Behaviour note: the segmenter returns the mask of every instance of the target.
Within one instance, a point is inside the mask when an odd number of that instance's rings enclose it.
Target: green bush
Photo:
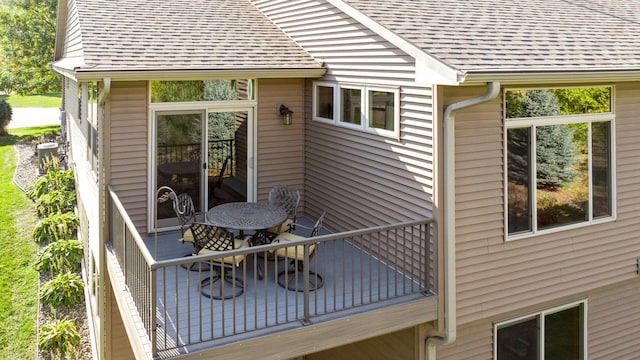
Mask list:
[[[64,319],[59,320],[50,320],[41,327],[38,343],[42,352],[51,354],[53,358],[60,358],[64,357],[71,358],[75,358],[77,354],[76,346],[80,343],[81,339],[75,324],[75,320]]]
[[[34,240],[38,243],[51,243],[60,240],[72,239],[76,237],[77,229],[79,225],[79,218],[71,211],[63,213],[54,213],[42,218],[34,228],[32,233]]]
[[[49,271],[55,274],[59,274],[69,272],[75,272],[80,270],[81,264],[83,257],[83,247],[81,242],[77,240],[59,240],[48,245],[39,252],[38,257],[34,266],[37,271]]]
[[[38,216],[45,217],[55,213],[59,213],[72,212],[76,203],[76,193],[62,190],[53,190],[41,196],[36,199],[36,209]]]
[[[64,273],[66,274],[57,275],[41,287],[40,299],[43,305],[49,306],[53,308],[58,308],[63,306],[72,307],[82,302],[83,298],[84,285],[82,280],[76,273]]]
[[[7,101],[3,99],[1,100],[0,101],[0,135],[5,136],[3,135],[7,135],[6,128],[7,124],[8,125],[12,118],[12,111],[11,106],[6,102]]]
[[[39,178],[32,184],[28,188],[28,194],[32,199],[36,199],[52,191],[57,190],[72,192],[75,192],[74,172],[70,169],[65,171],[49,171]],[[57,168],[59,165],[53,165],[51,166]],[[56,164],[58,164],[57,159],[54,157]],[[45,162],[45,168],[49,168]]]

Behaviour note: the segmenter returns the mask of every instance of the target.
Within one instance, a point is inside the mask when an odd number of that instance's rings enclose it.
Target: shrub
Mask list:
[[[70,169],[65,171],[49,171],[39,178],[32,184],[28,188],[28,194],[32,199],[36,199],[52,191],[57,190],[72,192],[75,192],[74,172]],[[53,158],[57,164],[58,164],[57,158]],[[48,164],[44,166],[48,168]],[[55,165],[56,170],[58,165]]]
[[[76,201],[76,193],[62,190],[53,190],[41,196],[36,199],[36,209],[38,216],[43,217],[49,216],[50,214],[57,213],[73,212]]]
[[[44,324],[41,328],[38,342],[41,350],[46,353],[51,353],[53,358],[62,358],[63,356],[69,358],[74,358],[76,354],[76,346],[80,343],[81,338],[78,332],[74,320],[62,319],[60,320],[51,320]]]
[[[79,225],[79,218],[72,212],[66,212],[64,213],[54,213],[42,218],[34,228],[32,234],[35,241],[39,243],[48,243],[60,240],[72,239],[76,237],[77,228]]]
[[[83,247],[81,242],[77,240],[59,240],[48,245],[39,252],[38,257],[34,266],[37,271],[49,271],[53,273],[58,274],[69,272],[75,272],[79,270],[81,266],[81,262],[83,258]]]
[[[42,285],[41,289],[40,298],[43,304],[54,308],[58,308],[63,306],[72,307],[82,302],[84,286],[82,279],[76,273],[67,273],[56,276],[46,283]]]
[[[12,111],[11,106],[6,102],[7,101],[3,99],[1,100],[0,101],[0,135],[5,135],[7,134],[6,130],[6,126],[8,125],[12,118]]]

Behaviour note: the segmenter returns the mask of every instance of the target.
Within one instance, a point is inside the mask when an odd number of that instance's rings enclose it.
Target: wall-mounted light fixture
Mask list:
[[[291,125],[292,123],[292,119],[293,111],[289,109],[289,108],[282,104],[279,108],[279,112],[282,117],[283,124],[286,125]]]

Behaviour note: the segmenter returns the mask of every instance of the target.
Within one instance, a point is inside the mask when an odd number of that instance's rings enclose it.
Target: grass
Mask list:
[[[34,203],[13,183],[13,175],[16,164],[16,155],[12,145],[21,140],[55,130],[57,126],[22,129],[10,129],[11,136],[0,138],[0,195],[0,258],[0,318],[2,322],[0,329],[0,359],[33,359],[35,354],[38,296],[37,274],[32,265],[38,247],[32,237],[31,232],[37,221]]]
[[[26,108],[30,107],[51,108],[59,108],[61,105],[61,93],[44,93],[46,94],[34,95],[24,95],[10,94],[8,95],[4,94],[0,95],[0,100],[5,99],[12,108]]]

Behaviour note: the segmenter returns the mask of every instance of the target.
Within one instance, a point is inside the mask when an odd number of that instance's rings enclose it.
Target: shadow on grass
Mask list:
[[[44,135],[59,135],[59,125],[53,125],[51,126],[46,126],[23,128],[8,129],[9,135],[7,136],[0,136],[0,146],[14,145],[15,144],[22,141],[26,141],[35,140]]]

